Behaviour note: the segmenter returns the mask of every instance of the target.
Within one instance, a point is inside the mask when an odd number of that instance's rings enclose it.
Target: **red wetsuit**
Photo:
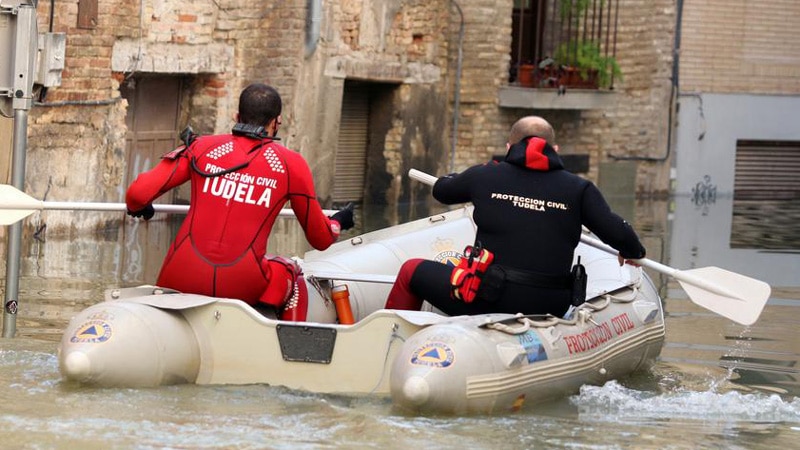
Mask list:
[[[158,285],[189,293],[240,299],[250,304],[260,301],[280,306],[289,290],[291,270],[264,258],[271,229],[283,206],[288,200],[310,244],[319,251],[327,248],[338,238],[339,224],[325,216],[316,198],[311,171],[302,156],[270,139],[259,139],[228,134],[199,137],[187,148],[181,147],[163,157],[156,167],[139,175],[127,190],[126,201],[129,211],[139,211],[171,189],[191,179],[191,202],[188,214],[166,256],[157,281]]]

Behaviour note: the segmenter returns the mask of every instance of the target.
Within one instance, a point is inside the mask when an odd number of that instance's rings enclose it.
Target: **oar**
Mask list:
[[[642,257],[642,259],[631,260],[635,263],[676,279],[687,294],[692,302],[742,325],[751,325],[758,319],[771,293],[771,287],[765,282],[717,267],[712,266],[687,270],[679,270]],[[619,254],[616,250],[598,240],[586,235],[581,235],[581,241],[593,247],[614,255]],[[410,177],[426,184],[433,185],[438,178],[412,168],[409,172]]]
[[[395,275],[359,273],[330,272],[322,271],[312,271],[307,272],[307,276],[312,276],[315,278],[322,279],[346,281],[368,282],[388,284],[393,284],[396,279]]]
[[[9,225],[21,220],[39,210],[80,210],[103,211],[127,211],[126,203],[76,202],[42,201],[30,196],[11,185],[0,184],[0,225]],[[189,205],[153,204],[155,212],[184,214],[188,212]],[[278,215],[285,217],[294,216],[294,212],[290,209],[282,209]],[[325,215],[332,215],[338,211],[332,210],[322,210]]]

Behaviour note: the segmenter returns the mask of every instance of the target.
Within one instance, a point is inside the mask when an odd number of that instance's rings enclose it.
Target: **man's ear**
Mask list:
[[[275,118],[271,120],[266,124],[265,129],[272,138],[276,136],[282,122],[280,115]]]
[[[557,153],[559,150],[559,146],[557,145],[552,145],[552,147]]]

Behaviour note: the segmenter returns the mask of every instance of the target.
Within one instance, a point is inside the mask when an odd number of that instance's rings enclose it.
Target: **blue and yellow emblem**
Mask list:
[[[417,349],[413,354],[410,361],[412,364],[443,368],[448,367],[454,362],[454,354],[451,348],[445,344],[441,343],[430,343]]]
[[[91,321],[80,326],[70,340],[73,343],[101,343],[109,340],[112,334],[111,327],[106,321]]]
[[[432,260],[442,263],[451,267],[454,267],[458,265],[462,255],[460,252],[451,250],[449,251],[445,251],[438,254]]]
[[[435,255],[431,259],[449,266],[454,267],[458,265],[462,256],[461,252],[454,250],[454,243],[452,239],[443,239],[437,238],[436,241],[431,244],[431,249]]]

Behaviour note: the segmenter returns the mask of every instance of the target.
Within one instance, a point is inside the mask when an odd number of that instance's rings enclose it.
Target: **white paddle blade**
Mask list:
[[[11,185],[5,184],[0,184],[0,203],[3,209],[17,209],[24,210],[31,209],[35,210],[42,209],[42,202],[28,195]]]
[[[41,208],[42,202],[24,193],[13,186],[5,184],[0,184],[0,225],[10,225],[23,219]]]
[[[733,272],[712,266],[682,271],[681,272],[704,280],[709,283],[724,287],[731,292],[735,292],[735,296],[722,295],[721,293],[709,290],[676,277],[682,287],[694,303],[742,325],[749,326],[757,321],[771,293],[771,287],[767,283]]]
[[[0,212],[0,225],[4,226],[11,225],[25,218],[35,212],[35,210],[27,209],[23,210],[13,209],[2,209]]]

